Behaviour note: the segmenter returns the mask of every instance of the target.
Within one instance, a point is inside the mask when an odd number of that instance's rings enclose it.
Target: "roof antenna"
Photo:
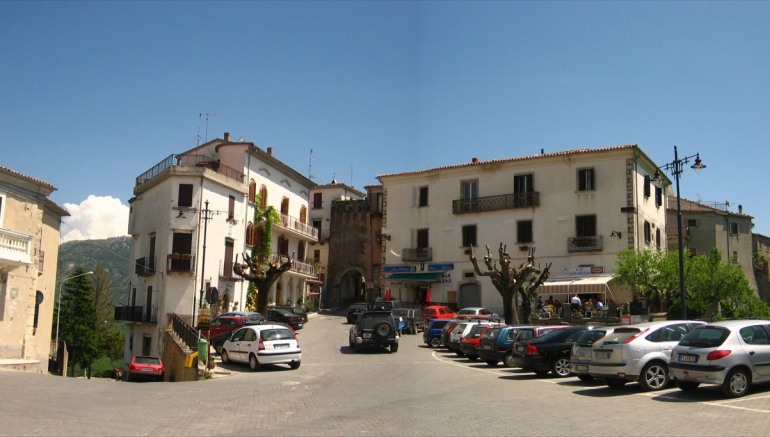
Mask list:
[[[312,180],[316,178],[312,175],[312,161],[314,160],[313,155],[313,150],[311,147],[308,160],[308,179]]]
[[[206,116],[205,121],[205,136],[204,141],[207,141],[208,137],[208,127],[209,117],[212,116],[216,116],[219,114],[206,112],[207,113],[199,113],[199,121],[197,139],[197,144],[195,145],[200,145],[201,136],[200,135],[200,129],[201,119],[204,115]]]

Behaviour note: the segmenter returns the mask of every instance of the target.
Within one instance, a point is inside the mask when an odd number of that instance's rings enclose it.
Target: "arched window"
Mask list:
[[[304,224],[307,224],[307,210],[306,206],[303,205],[300,210],[300,222]]]
[[[249,202],[254,203],[256,200],[256,181],[252,178],[249,183],[248,200]]]
[[[255,229],[252,223],[251,222],[247,224],[246,233],[246,244],[249,246],[254,246],[256,242],[256,236]]]
[[[265,210],[267,207],[267,190],[266,186],[262,185],[260,189],[260,209]]]

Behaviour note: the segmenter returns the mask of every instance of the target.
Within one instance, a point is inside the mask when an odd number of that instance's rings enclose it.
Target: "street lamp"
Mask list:
[[[84,273],[72,276],[62,279],[59,283],[59,292],[57,308],[57,313],[56,336],[56,344],[57,352],[58,354],[58,350],[59,344],[58,342],[59,338],[59,326],[60,316],[61,302],[63,291],[63,285],[67,280],[87,275],[93,274],[93,271],[89,271]]]
[[[682,320],[687,320],[686,305],[686,295],[685,286],[683,240],[682,229],[681,196],[680,198],[680,176],[683,170],[683,165],[689,163],[694,157],[694,163],[691,167],[698,172],[707,167],[702,162],[698,153],[679,159],[677,147],[674,146],[675,160],[658,168],[669,172],[675,177],[677,202],[677,227],[678,239],[679,261],[679,284],[681,300],[681,316]],[[654,180],[661,180],[660,172],[656,170]]]

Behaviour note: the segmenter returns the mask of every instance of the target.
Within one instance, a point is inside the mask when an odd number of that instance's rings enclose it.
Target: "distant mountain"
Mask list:
[[[130,258],[130,252],[131,236],[100,239],[72,241],[61,244],[59,248],[59,253],[57,275],[57,284],[66,277],[70,276],[73,269],[79,266],[88,271],[92,271],[98,266],[105,270],[113,284],[113,302],[117,305],[126,304],[129,288],[129,279],[132,262]]]

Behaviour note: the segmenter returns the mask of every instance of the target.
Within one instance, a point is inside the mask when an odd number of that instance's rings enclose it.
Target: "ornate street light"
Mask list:
[[[681,300],[681,316],[682,320],[687,320],[686,303],[685,277],[684,270],[684,261],[682,225],[681,200],[680,193],[680,176],[683,170],[683,166],[694,159],[694,164],[690,167],[698,172],[707,167],[702,162],[698,153],[687,157],[679,158],[677,147],[673,146],[675,155],[673,161],[658,168],[670,172],[675,178],[676,186],[677,208],[677,227],[678,239],[679,261],[679,284]],[[660,180],[661,176],[660,172],[656,170],[653,180]]]

